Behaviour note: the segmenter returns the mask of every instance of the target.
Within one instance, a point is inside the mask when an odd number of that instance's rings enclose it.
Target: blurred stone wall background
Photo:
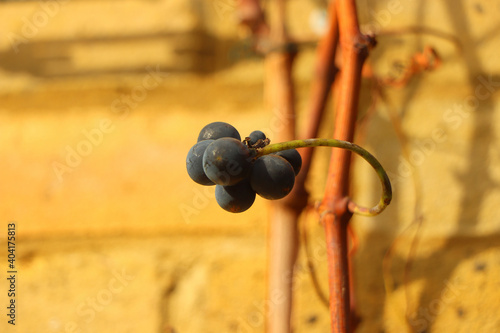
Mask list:
[[[219,119],[234,124],[243,135],[260,128],[272,138],[281,120],[263,109],[263,60],[251,52],[247,34],[236,26],[234,0],[102,0],[42,1],[5,1],[0,3],[0,205],[1,276],[7,269],[6,234],[9,221],[17,223],[18,307],[16,327],[7,324],[5,299],[8,288],[6,278],[0,279],[0,298],[3,310],[0,332],[173,332],[264,332],[265,303],[267,203],[259,199],[249,211],[234,216],[219,209],[211,191],[189,181],[183,160],[203,125]],[[387,211],[376,219],[353,218],[353,226],[360,244],[354,259],[354,284],[362,322],[358,332],[497,332],[500,325],[500,252],[499,245],[500,161],[498,136],[500,75],[499,0],[423,1],[398,0],[358,1],[360,21],[367,32],[402,31],[404,27],[423,26],[454,36],[450,38],[422,33],[381,34],[370,59],[377,76],[397,76],[413,54],[428,45],[434,47],[444,60],[440,69],[416,76],[404,88],[384,88],[385,98],[372,105],[374,83],[365,79],[360,112],[364,131],[355,139],[378,157],[392,177],[395,199]],[[313,291],[302,249],[294,278],[296,297],[294,320],[296,332],[326,332],[329,328],[328,312]],[[290,34],[316,40],[321,30],[325,1],[289,0]],[[295,67],[299,127],[303,127],[315,50],[308,46],[301,51]],[[360,203],[376,202],[379,190],[374,174],[363,162],[354,160],[353,195]],[[327,279],[322,230],[311,211],[303,219],[309,231],[312,260],[326,291]],[[309,185],[313,201],[321,199],[329,151],[319,149]],[[402,156],[402,147],[390,115],[395,113],[409,142],[407,161]],[[323,123],[321,137],[331,136],[331,114]],[[415,259],[407,261],[411,248]]]

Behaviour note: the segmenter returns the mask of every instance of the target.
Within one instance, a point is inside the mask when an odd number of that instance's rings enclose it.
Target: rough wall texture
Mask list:
[[[262,92],[263,65],[249,50],[233,21],[234,0],[184,1],[51,1],[1,3],[0,78],[0,226],[0,291],[2,332],[173,332],[263,332],[267,299],[265,294],[267,203],[259,199],[247,213],[232,215],[217,208],[212,191],[190,182],[183,161],[199,130],[210,121],[223,120],[233,124],[244,134],[262,128],[271,138],[281,120],[263,109]],[[498,203],[500,177],[498,132],[500,79],[498,21],[500,1],[387,1],[359,1],[360,19],[366,32],[400,31],[394,35],[382,34],[370,60],[377,76],[398,76],[413,54],[429,44],[442,56],[443,66],[432,72],[418,75],[404,88],[384,88],[384,97],[370,108],[374,85],[366,79],[361,107],[364,132],[356,140],[375,154],[390,173],[396,198],[386,212],[377,218],[353,218],[353,227],[360,245],[354,257],[354,285],[362,321],[358,332],[498,332],[500,264]],[[329,314],[313,291],[302,249],[294,278],[296,295],[294,322],[297,332],[328,332]],[[17,231],[17,316],[15,328],[7,323],[7,223],[15,220]],[[312,9],[320,3],[294,0],[290,1],[291,33],[311,37],[320,14]],[[379,189],[372,171],[360,160],[354,160],[353,194],[360,203],[376,202]],[[308,212],[303,220],[309,230],[311,258],[326,289],[326,263],[322,231],[313,212]],[[314,53],[307,49],[298,57],[295,72],[298,90],[299,126],[303,126]],[[309,184],[313,201],[322,198],[328,149],[319,151]],[[393,117],[408,140],[406,160]],[[404,27],[426,26],[426,33],[414,34]],[[331,136],[330,116],[325,122],[321,136]]]

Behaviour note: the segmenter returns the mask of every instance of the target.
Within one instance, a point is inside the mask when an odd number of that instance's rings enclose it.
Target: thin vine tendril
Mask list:
[[[294,140],[286,142],[271,144],[262,148],[256,149],[255,158],[265,155],[285,150],[306,147],[317,147],[319,146],[332,147],[350,150],[363,158],[374,168],[382,184],[382,195],[378,204],[370,209],[359,205],[349,199],[348,208],[352,213],[365,216],[374,216],[379,214],[388,206],[392,199],[392,189],[390,181],[387,174],[378,160],[371,154],[363,148],[353,143],[345,141],[333,139],[317,139]]]

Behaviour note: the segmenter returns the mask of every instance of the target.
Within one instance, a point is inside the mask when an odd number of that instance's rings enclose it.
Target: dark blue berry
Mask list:
[[[214,140],[204,140],[206,141],[201,141],[195,144],[189,151],[186,159],[186,163],[187,171],[191,179],[197,183],[203,185],[216,185],[206,175],[203,169],[203,155],[206,149]]]
[[[225,137],[229,137],[234,138],[241,141],[240,135],[236,129],[231,125],[227,123],[223,122],[214,122],[205,126],[199,133],[198,142],[211,139],[214,140]]]
[[[232,186],[228,186],[216,185],[215,192],[216,200],[220,207],[229,212],[236,213],[244,212],[251,207],[255,200],[256,194],[251,187],[248,181],[245,180]]]
[[[219,185],[234,185],[247,177],[251,166],[251,156],[249,148],[241,142],[233,138],[221,138],[212,142],[206,149],[203,158],[203,169],[208,178],[215,183]]]
[[[250,183],[253,190],[262,197],[271,200],[284,198],[292,190],[295,179],[294,171],[291,165],[283,158],[274,154],[261,156],[255,161],[251,171],[250,179]]]

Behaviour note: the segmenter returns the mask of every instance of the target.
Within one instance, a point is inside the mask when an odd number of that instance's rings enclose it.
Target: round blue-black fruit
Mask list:
[[[213,141],[206,149],[203,156],[203,169],[207,177],[216,184],[226,186],[234,185],[246,178],[250,169],[252,160],[250,152],[247,146],[237,139],[224,137]]]
[[[273,154],[260,156],[254,163],[251,172],[250,179],[250,183],[253,190],[262,197],[271,200],[280,199],[286,196],[292,190],[295,179],[295,174],[291,164],[283,158]]]
[[[295,149],[287,149],[289,150],[285,150],[277,152],[276,155],[280,156],[287,160],[290,163],[294,170],[295,175],[296,175],[300,172],[302,164],[302,159],[300,153]]]
[[[186,162],[186,166],[188,174],[192,180],[199,184],[204,185],[215,185],[215,183],[208,178],[205,173],[203,169],[203,155],[206,149],[214,140],[205,140],[197,143],[190,149],[187,155]]]
[[[240,135],[236,128],[229,124],[224,122],[214,122],[205,126],[200,132],[197,141],[199,142],[203,140],[216,140],[225,137],[229,137],[234,138],[240,141],[241,139]]]
[[[236,213],[244,212],[251,207],[255,200],[256,194],[251,187],[248,181],[244,180],[232,186],[228,186],[216,185],[215,192],[216,200],[220,207],[229,212]]]
[[[249,136],[249,142],[250,146],[252,146],[258,142],[258,140],[264,140],[266,139],[266,135],[261,131],[258,130],[251,132]]]

